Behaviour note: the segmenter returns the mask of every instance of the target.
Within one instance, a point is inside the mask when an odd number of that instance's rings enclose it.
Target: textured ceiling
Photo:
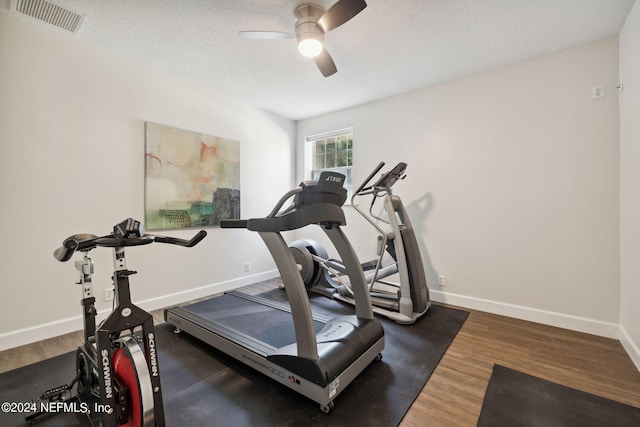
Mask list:
[[[622,27],[635,0],[367,0],[368,7],[346,24],[328,33],[324,43],[337,65],[338,73],[325,79],[311,60],[298,55],[294,40],[246,40],[238,37],[238,30],[293,31],[295,6],[306,1],[296,0],[110,0],[51,0],[87,16],[74,38],[191,82],[211,93],[223,93],[288,118],[297,120],[333,111],[533,57],[616,35]],[[315,0],[316,4],[328,9],[336,0]]]

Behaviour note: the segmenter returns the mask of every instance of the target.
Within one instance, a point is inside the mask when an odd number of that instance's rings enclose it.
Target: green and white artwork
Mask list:
[[[238,141],[176,128],[146,121],[145,126],[145,228],[149,230],[212,226],[219,225],[221,219],[230,218],[240,218],[240,150]]]

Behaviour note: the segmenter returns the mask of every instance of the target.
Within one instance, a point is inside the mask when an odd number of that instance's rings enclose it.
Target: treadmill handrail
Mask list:
[[[301,187],[297,187],[289,191],[283,196],[280,199],[276,205],[272,210],[267,216],[267,218],[273,218],[277,216],[285,202],[295,195],[303,191]],[[289,206],[284,213],[292,208]]]
[[[253,218],[245,220],[235,220],[224,219],[220,221],[220,228],[246,228],[252,231],[265,232],[276,232],[297,229],[312,224],[318,224],[327,227],[346,224],[346,220],[342,206],[346,198],[346,190],[343,186],[345,176],[336,172],[324,171],[317,181],[304,181],[297,187],[289,191],[279,199],[275,206],[267,216],[262,218]],[[294,197],[293,204],[283,209],[284,203]]]

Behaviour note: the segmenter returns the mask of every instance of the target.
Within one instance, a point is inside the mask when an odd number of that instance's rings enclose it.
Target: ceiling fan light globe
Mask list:
[[[301,54],[306,57],[315,57],[319,55],[322,51],[323,47],[322,43],[318,40],[314,38],[307,38],[299,41],[298,45],[298,49]]]

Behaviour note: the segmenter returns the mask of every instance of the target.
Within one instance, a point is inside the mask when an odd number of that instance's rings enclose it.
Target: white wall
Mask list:
[[[621,202],[620,223],[621,289],[621,311],[620,322],[622,343],[631,355],[636,365],[640,370],[640,311],[638,305],[640,301],[640,170],[640,101],[640,32],[640,5],[637,1],[628,17],[620,35],[620,76],[623,82],[623,91],[620,95],[620,195]]]
[[[242,216],[258,216],[266,214],[278,198],[291,187],[295,123],[201,90],[77,42],[72,38],[0,13],[0,213],[0,234],[2,241],[0,296],[0,350],[80,328],[80,286],[72,284],[78,278],[72,262],[62,264],[54,260],[52,252],[67,237],[76,233],[107,234],[114,224],[128,217],[144,219],[144,121],[150,121],[238,140],[241,144]],[[157,244],[128,250],[128,267],[140,273],[132,278],[132,298],[149,310],[211,293],[227,286],[235,286],[273,276],[275,267],[264,246],[255,234],[244,231],[210,228],[208,237],[198,246],[191,249]],[[92,251],[96,265],[95,288],[99,310],[105,310],[111,305],[102,301],[103,289],[111,285],[112,256],[109,250]],[[187,238],[196,232],[192,230],[163,233]],[[251,272],[244,273],[244,262],[251,262]],[[268,186],[262,177],[269,175]]]
[[[618,38],[609,39],[525,61],[369,104],[298,122],[298,177],[302,177],[302,147],[304,136],[354,126],[354,182],[360,182],[379,161],[386,161],[389,168],[399,161],[408,162],[408,178],[396,185],[395,193],[401,196],[408,208],[421,245],[433,299],[617,338],[619,315],[619,187],[618,183],[619,151],[618,99],[616,90],[618,67]],[[370,257],[374,236],[351,209],[346,231],[362,258]],[[592,100],[592,87],[605,86],[606,98]],[[437,275],[446,275],[447,287],[437,287]]]

